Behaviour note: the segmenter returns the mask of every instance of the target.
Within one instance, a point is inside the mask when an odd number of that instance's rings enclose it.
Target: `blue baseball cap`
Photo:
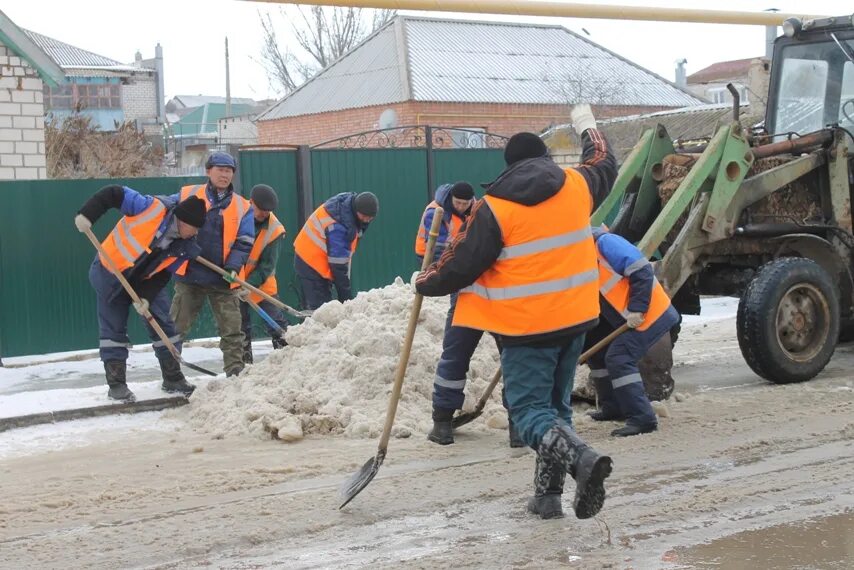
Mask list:
[[[232,168],[235,172],[237,168],[234,158],[228,153],[218,151],[212,153],[208,158],[205,164],[205,168],[209,169],[215,166],[228,167]]]

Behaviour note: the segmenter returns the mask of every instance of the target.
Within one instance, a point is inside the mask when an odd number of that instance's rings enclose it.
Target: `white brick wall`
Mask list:
[[[129,84],[122,86],[122,107],[126,120],[155,120],[157,116],[158,104],[155,76],[139,74],[131,78]]]
[[[36,71],[0,42],[0,180],[47,179],[44,134],[43,84]]]
[[[228,118],[220,119],[218,125],[218,136],[220,144],[236,144],[245,145],[258,143],[258,131],[256,125],[251,121],[249,117],[234,117]]]

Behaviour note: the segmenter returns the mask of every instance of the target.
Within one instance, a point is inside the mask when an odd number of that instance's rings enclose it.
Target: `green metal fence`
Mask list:
[[[361,242],[353,263],[353,282],[355,291],[389,284],[397,275],[407,278],[417,267],[413,246],[419,220],[428,199],[428,178],[437,185],[466,179],[481,193],[480,183],[493,180],[504,166],[500,149],[437,149],[432,151],[432,178],[427,174],[427,148],[364,149],[303,149],[241,150],[238,185],[245,196],[256,183],[273,185],[281,200],[276,213],[287,229],[277,268],[280,296],[288,305],[299,306],[299,284],[293,272],[293,242],[306,216],[326,199],[340,192],[372,190],[381,202],[380,213]],[[168,194],[177,192],[183,185],[201,183],[199,176],[110,180],[55,180],[0,182],[0,193],[8,206],[0,210],[0,357],[95,348],[98,340],[95,295],[88,282],[88,269],[95,255],[90,243],[73,228],[73,217],[84,201],[105,184],[124,184],[146,194]],[[192,339],[217,335],[207,306],[189,335]],[[118,212],[109,212],[93,226],[97,237],[104,238],[118,220]],[[149,342],[140,319],[130,318],[130,334],[132,342]]]
[[[312,166],[313,194],[315,205],[340,192],[353,192],[370,191],[376,194],[380,203],[380,212],[361,240],[353,261],[351,274],[354,290],[364,290],[388,284],[397,276],[407,277],[417,268],[413,245],[420,217],[428,200],[425,151],[420,149],[350,149],[346,150],[312,150]]]
[[[94,257],[94,250],[88,240],[77,231],[73,224],[73,218],[79,208],[96,191],[106,184],[124,184],[146,194],[168,194],[177,192],[182,185],[200,182],[198,177],[186,178],[143,178],[115,180],[51,180],[0,182],[0,193],[6,206],[0,209],[0,348],[3,357],[97,347],[98,341],[95,295],[88,281],[88,269]],[[92,227],[99,239],[105,237],[118,220],[118,212],[109,212]],[[133,342],[149,342],[138,319],[131,319],[130,335]],[[214,331],[201,326],[198,332],[210,334]]]

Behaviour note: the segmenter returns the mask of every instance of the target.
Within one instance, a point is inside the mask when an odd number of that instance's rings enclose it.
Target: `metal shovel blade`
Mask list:
[[[354,498],[371,482],[378,472],[383,462],[386,453],[380,450],[375,457],[368,460],[358,472],[345,481],[340,490],[340,494],[344,501],[339,507],[339,510],[345,506]]]
[[[482,415],[483,409],[476,409],[470,412],[461,413],[458,415],[452,418],[452,426],[455,428],[465,425],[471,422],[477,418]]]

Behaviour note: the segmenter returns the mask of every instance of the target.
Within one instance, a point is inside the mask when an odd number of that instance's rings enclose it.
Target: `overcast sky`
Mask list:
[[[130,63],[139,49],[145,59],[153,57],[156,43],[163,45],[166,95],[186,94],[225,95],[224,38],[228,35],[231,60],[231,96],[261,99],[277,96],[258,61],[262,38],[258,12],[271,13],[280,24],[279,37],[286,37],[291,29],[279,15],[279,7],[271,4],[236,0],[148,0],[140,3],[123,0],[4,0],[2,9],[17,25],[116,60]],[[589,34],[589,39],[672,81],[676,59],[686,58],[689,75],[716,61],[753,57],[764,54],[765,31],[763,27],[616,21],[583,19],[524,18],[487,15],[446,14],[421,12],[412,14],[445,16],[463,19],[487,19],[559,24],[580,33],[583,27]],[[718,0],[703,7],[722,10],[759,11],[771,8],[796,13],[808,10],[814,13],[838,15],[852,11],[852,3],[844,0]],[[688,8],[692,4],[684,0],[615,0],[610,4]]]

